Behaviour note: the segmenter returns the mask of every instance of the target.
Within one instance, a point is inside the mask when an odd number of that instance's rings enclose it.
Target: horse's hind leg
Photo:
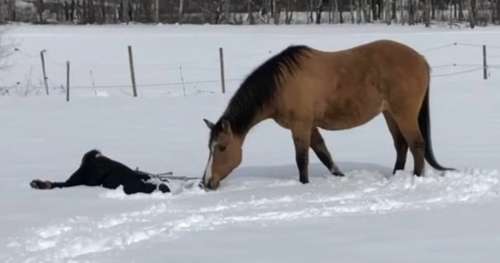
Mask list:
[[[329,151],[328,150],[325,144],[324,140],[321,135],[318,128],[313,128],[311,132],[311,147],[317,156],[320,160],[329,170],[333,175],[338,176],[344,176],[344,175],[337,166],[334,162]]]
[[[404,170],[408,149],[408,145],[396,122],[390,114],[389,112],[384,112],[384,117],[388,126],[390,132],[393,138],[395,148],[397,155],[397,157],[393,171],[393,175],[399,170]]]
[[[412,153],[414,160],[414,174],[421,177],[424,166],[424,161],[425,143],[418,124],[418,118],[416,113],[411,115],[401,116],[394,116],[399,128],[405,139]]]
[[[299,172],[299,178],[300,182],[304,184],[309,182],[308,173],[308,161],[309,157],[308,157],[310,145],[311,135],[311,130],[310,126],[304,125],[296,125],[291,129],[296,155],[296,161]]]

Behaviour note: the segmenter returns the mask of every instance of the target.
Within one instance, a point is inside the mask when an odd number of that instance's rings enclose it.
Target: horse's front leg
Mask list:
[[[299,172],[299,179],[301,183],[305,184],[309,182],[308,173],[308,155],[310,146],[311,132],[311,127],[304,127],[305,125],[299,125],[292,129],[292,135],[294,143],[296,155],[296,161]]]
[[[330,153],[327,148],[325,144],[324,140],[321,135],[318,128],[314,128],[312,129],[311,138],[311,147],[319,159],[329,170],[333,175],[338,176],[344,176],[343,172],[340,170],[333,160]]]

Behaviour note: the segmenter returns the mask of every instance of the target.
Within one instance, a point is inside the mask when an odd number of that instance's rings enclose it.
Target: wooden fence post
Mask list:
[[[224,68],[224,64],[223,47],[219,48],[220,61],[220,65],[221,83],[222,93],[224,94],[226,90],[225,87],[225,77]]]
[[[46,92],[47,97],[49,94],[48,82],[48,78],[46,72],[46,68],[44,54],[46,51],[45,49],[41,51],[40,52],[42,67],[42,69],[44,84]]]
[[[70,62],[68,61],[67,60],[66,65],[67,72],[66,77],[67,77],[66,82],[66,101],[69,102],[70,100]]]
[[[129,60],[130,67],[131,77],[133,92],[133,96],[136,97],[137,97],[137,91],[135,75],[134,65],[133,58],[132,48],[129,44],[128,48]]]
[[[486,80],[487,80],[488,76],[487,67],[487,56],[486,45],[483,45],[483,79]]]

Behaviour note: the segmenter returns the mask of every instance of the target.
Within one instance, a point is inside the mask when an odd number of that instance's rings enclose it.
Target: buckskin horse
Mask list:
[[[397,156],[393,172],[404,169],[408,147],[412,153],[414,161],[414,173],[417,177],[422,175],[425,160],[434,168],[441,171],[451,170],[440,165],[434,156],[431,142],[429,100],[430,68],[424,57],[408,46],[390,40],[381,40],[338,52],[325,52],[305,46],[291,46],[268,60],[257,68],[247,77],[233,96],[223,114],[215,124],[204,119],[210,130],[209,143],[209,156],[202,181],[204,188],[217,189],[221,180],[228,176],[242,161],[242,145],[249,130],[258,123],[267,119],[272,119],[284,128],[291,130],[294,143],[300,182],[308,183],[308,154],[310,147],[333,175],[340,176],[344,175],[333,160],[320,133],[319,128],[330,130],[348,129],[362,125],[382,112],[393,138]]]

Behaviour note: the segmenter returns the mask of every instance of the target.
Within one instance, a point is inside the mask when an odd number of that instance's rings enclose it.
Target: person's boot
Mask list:
[[[162,193],[166,193],[170,192],[170,190],[168,186],[165,184],[163,183],[159,185],[158,188]]]

